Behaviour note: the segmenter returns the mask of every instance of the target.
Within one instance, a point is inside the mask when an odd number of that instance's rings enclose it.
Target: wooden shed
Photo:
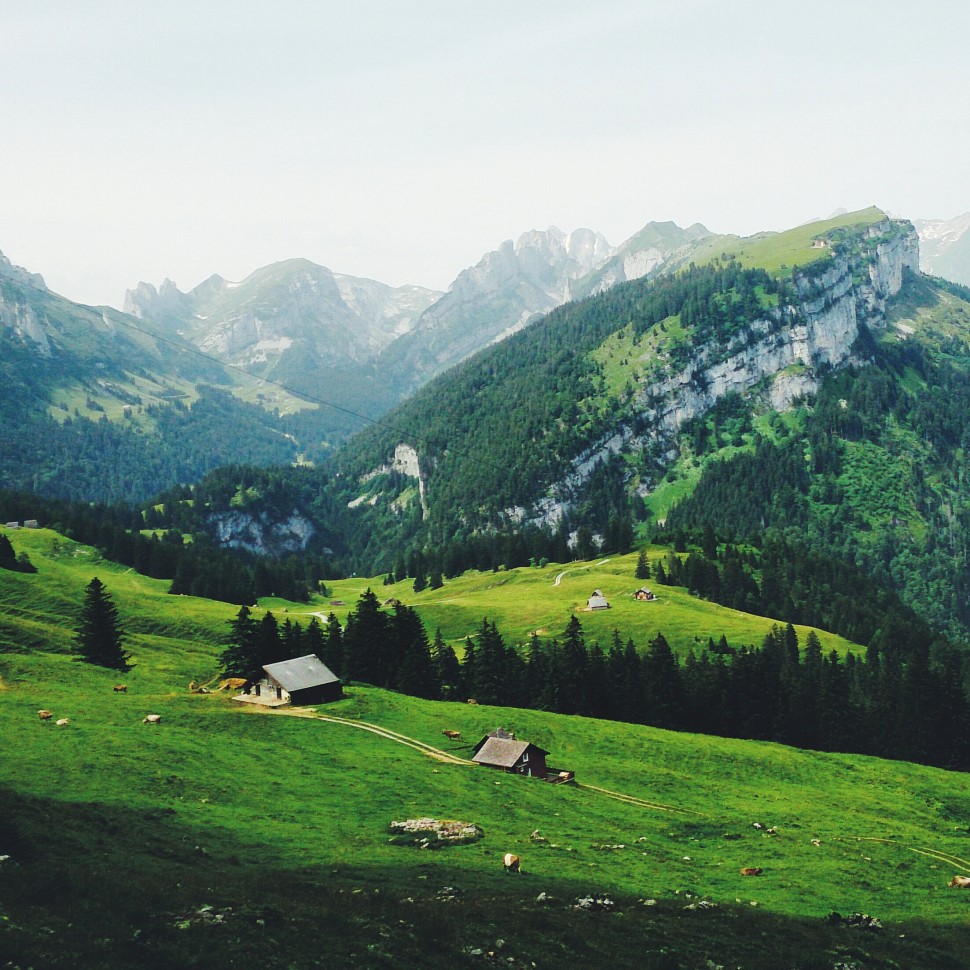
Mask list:
[[[503,770],[507,772],[539,777],[545,779],[547,774],[546,759],[547,751],[529,742],[515,740],[488,735],[479,744],[472,760],[479,764]]]
[[[601,590],[596,589],[588,600],[586,610],[591,611],[608,609],[612,608]]]
[[[263,666],[266,677],[266,685],[271,691],[275,691],[277,699],[288,700],[295,705],[305,705],[325,703],[341,699],[343,694],[340,680],[320,660],[315,654]],[[257,692],[261,689],[263,685],[258,685]]]
[[[634,595],[635,599],[641,601],[652,601],[657,599],[656,595],[649,589],[645,587],[642,587],[636,591]]]

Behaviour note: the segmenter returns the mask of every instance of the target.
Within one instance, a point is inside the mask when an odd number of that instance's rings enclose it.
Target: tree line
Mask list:
[[[438,631],[430,640],[414,609],[398,604],[385,611],[372,590],[364,592],[342,628],[333,614],[323,626],[315,618],[305,630],[287,619],[281,626],[271,612],[256,621],[245,606],[233,621],[222,661],[226,674],[257,680],[264,664],[312,652],[345,681],[358,681],[431,699],[464,700],[581,715],[722,736],[781,742],[807,748],[874,755],[967,770],[970,766],[970,746],[964,726],[968,711],[951,655],[948,666],[931,665],[928,651],[886,640],[882,648],[870,650],[865,657],[825,652],[813,630],[801,644],[792,624],[774,626],[759,645],[731,645],[723,635],[692,648],[682,662],[661,633],[642,648],[616,631],[607,647],[586,640],[579,618],[572,617],[559,637],[534,637],[522,648],[509,644],[495,624],[484,617],[476,634],[465,639],[461,659]]]
[[[333,575],[326,557],[308,555],[273,558],[222,549],[204,534],[193,535],[191,541],[185,541],[181,533],[172,530],[144,534],[145,523],[141,511],[123,506],[92,506],[12,492],[0,492],[0,519],[5,521],[31,518],[73,540],[96,547],[105,557],[153,578],[171,580],[170,593],[192,595],[237,604],[253,604],[259,596],[274,596],[305,602],[311,593],[325,591],[321,584],[323,577]]]

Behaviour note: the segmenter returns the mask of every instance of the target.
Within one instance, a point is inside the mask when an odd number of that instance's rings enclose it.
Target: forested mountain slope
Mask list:
[[[712,256],[709,262],[657,280],[628,282],[600,295],[559,308],[528,329],[435,380],[378,427],[359,435],[338,464],[362,518],[396,514],[401,502],[376,471],[394,471],[397,448],[399,470],[421,479],[427,534],[448,538],[491,525],[529,522],[555,527],[568,520],[603,532],[610,517],[636,511],[630,500],[655,491],[676,453],[676,436],[684,423],[703,414],[730,393],[744,393],[778,409],[816,388],[823,373],[851,361],[858,337],[870,327],[884,329],[887,304],[901,288],[904,269],[916,267],[916,237],[911,228],[872,210],[786,236],[754,238]]]
[[[968,438],[965,373],[970,365],[970,308],[963,290],[917,274],[917,240],[911,226],[869,210],[785,233],[738,241],[675,276],[620,285],[606,293],[559,308],[524,331],[435,380],[381,425],[359,436],[341,453],[329,485],[331,519],[353,563],[391,570],[409,548],[446,573],[473,565],[525,562],[530,555],[556,558],[629,548],[637,522],[666,521],[668,528],[711,526],[720,536],[758,539],[765,527],[784,528],[793,539],[862,565],[936,627],[962,639],[967,630],[965,449]]]
[[[228,372],[217,363],[200,357],[183,338],[113,310],[80,306],[46,289],[41,277],[0,260],[0,423],[5,436],[0,486],[87,500],[142,500],[166,485],[197,478],[234,458],[259,464],[292,462],[299,451],[293,432],[302,432],[299,416],[283,422],[273,408],[293,409],[302,405],[288,394]]]

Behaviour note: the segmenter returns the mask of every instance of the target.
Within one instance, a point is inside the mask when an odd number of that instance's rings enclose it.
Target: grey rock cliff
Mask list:
[[[572,460],[570,474],[553,486],[535,508],[507,510],[513,519],[557,523],[597,464],[611,455],[671,442],[673,434],[687,421],[704,414],[726,393],[749,393],[758,387],[775,409],[783,410],[800,396],[817,390],[820,367],[838,367],[853,362],[853,348],[863,326],[876,330],[886,328],[886,305],[902,286],[905,271],[919,272],[919,240],[911,226],[894,231],[889,221],[871,226],[865,233],[867,245],[862,257],[834,256],[822,275],[800,274],[795,281],[800,303],[752,323],[750,337],[740,338],[726,348],[711,343],[699,349],[691,364],[637,389],[636,405],[651,431],[637,437],[628,423],[623,423]]]

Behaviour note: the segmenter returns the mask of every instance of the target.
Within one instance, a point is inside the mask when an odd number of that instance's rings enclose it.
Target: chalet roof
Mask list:
[[[606,598],[603,594],[601,590],[595,590],[588,600],[587,607],[589,609],[605,609],[610,608],[610,605]]]
[[[267,675],[289,693],[308,688],[338,682],[339,678],[328,669],[316,655],[311,654],[302,657],[262,666]]]
[[[528,748],[545,755],[549,753],[529,742],[509,740],[490,736],[471,760],[481,764],[506,768],[511,768],[516,764]]]

